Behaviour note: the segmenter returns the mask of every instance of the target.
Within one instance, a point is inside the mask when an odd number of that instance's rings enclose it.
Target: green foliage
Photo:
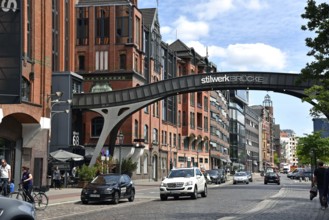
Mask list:
[[[299,163],[306,164],[311,164],[311,161],[313,156],[318,160],[320,160],[324,162],[329,162],[329,138],[322,138],[320,132],[314,132],[314,133],[305,137],[303,137],[299,138],[297,146],[297,154],[299,162]]]
[[[278,165],[279,168],[280,166],[279,167],[280,162],[280,159],[277,152],[274,152],[274,164]]]
[[[131,175],[137,168],[137,162],[133,162],[131,158],[127,159],[123,159],[121,165],[121,171],[122,173]]]
[[[318,4],[313,0],[308,0],[305,9],[305,13],[300,16],[304,19],[307,19],[308,21],[306,25],[302,25],[301,30],[307,31],[314,32],[314,38],[306,38],[306,46],[312,49],[306,55],[315,57],[313,62],[307,63],[305,68],[301,70],[301,81],[306,80],[313,80],[316,85],[309,89],[305,91],[309,97],[303,99],[303,101],[311,102],[314,100],[318,100],[315,106],[311,109],[310,114],[314,116],[318,116],[322,113],[329,115],[329,44],[329,7],[328,3],[324,3]]]
[[[94,166],[90,167],[84,164],[82,166],[77,169],[77,173],[79,178],[80,178],[80,180],[86,181],[90,181],[95,177],[97,168]]]

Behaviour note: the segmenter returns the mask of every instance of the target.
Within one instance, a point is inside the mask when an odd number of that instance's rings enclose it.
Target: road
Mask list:
[[[329,210],[321,211],[317,197],[310,202],[308,191],[310,187],[310,183],[291,180],[286,178],[286,175],[282,175],[281,181],[281,185],[272,184],[264,185],[263,179],[259,179],[249,184],[241,184],[235,185],[231,184],[209,185],[208,190],[208,195],[205,199],[200,197],[196,200],[185,197],[175,200],[170,198],[166,201],[160,201],[158,187],[139,187],[136,193],[136,198],[134,202],[130,202],[123,200],[117,205],[105,203],[99,203],[83,205],[79,202],[48,207],[46,211],[36,213],[39,219],[77,219],[81,220],[88,219],[110,219],[119,220],[132,219],[136,220],[155,219],[208,219],[231,220],[245,219],[266,220],[284,219],[295,220],[329,219]]]

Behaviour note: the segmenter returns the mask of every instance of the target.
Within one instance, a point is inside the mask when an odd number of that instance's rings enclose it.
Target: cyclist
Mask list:
[[[8,184],[10,183],[11,179],[11,166],[8,164],[7,163],[5,159],[1,159],[0,173],[1,181],[2,181],[3,193],[4,196],[7,196],[8,192],[7,187],[8,189]]]
[[[33,176],[30,174],[29,169],[28,167],[24,166],[22,168],[23,172],[22,176],[22,180],[21,182],[23,186],[23,191],[24,189],[26,196],[30,199],[25,198],[25,200],[31,202],[29,203],[34,203],[34,200],[31,194],[31,192],[33,188]]]

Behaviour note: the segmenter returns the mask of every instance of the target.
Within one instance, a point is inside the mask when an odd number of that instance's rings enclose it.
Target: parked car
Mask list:
[[[214,169],[210,170],[207,170],[206,173],[209,174],[211,180],[211,184],[212,183],[218,184],[226,182],[226,177],[225,173],[223,169]]]
[[[95,178],[86,186],[82,189],[81,194],[81,200],[83,204],[88,204],[88,202],[101,201],[111,201],[115,204],[118,204],[120,199],[128,199],[128,201],[133,202],[135,197],[135,187],[133,182],[129,176],[125,174],[101,174]]]
[[[246,172],[243,172],[239,171],[241,172],[236,172],[233,177],[233,184],[242,183],[249,184],[249,180],[248,176]]]
[[[299,174],[298,174],[300,170],[304,169],[302,168],[296,168],[296,169],[292,171],[291,175],[289,175],[289,178],[292,179],[299,179]]]
[[[280,185],[280,176],[275,172],[269,172],[265,174],[264,179],[264,184],[272,183],[276,183],[276,184]]]
[[[26,220],[33,220],[36,218],[35,207],[30,203],[23,201],[2,196],[0,196],[0,219],[9,220],[23,219]]]
[[[197,199],[199,193],[203,197],[207,197],[207,185],[206,180],[203,175],[199,168],[194,167],[192,168],[178,168],[172,169],[169,175],[162,182],[160,186],[160,198],[162,201],[167,200],[168,197],[173,197],[177,199],[181,196],[189,196],[193,199]]]
[[[295,173],[294,178],[295,179],[299,180],[300,181],[310,180],[312,177],[312,173],[311,169],[307,168],[303,168],[301,169],[297,169],[299,170]]]

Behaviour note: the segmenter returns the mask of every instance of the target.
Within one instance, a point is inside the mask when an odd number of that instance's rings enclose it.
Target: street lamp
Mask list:
[[[56,114],[60,113],[64,113],[68,114],[70,111],[70,106],[68,109],[62,110],[53,110],[53,107],[61,103],[63,104],[66,103],[69,105],[73,102],[69,99],[65,101],[60,100],[64,92],[58,91],[53,94],[47,95],[47,101],[49,112],[49,127],[48,138],[47,157],[49,157],[50,150],[51,144],[51,137],[52,119]],[[66,176],[65,178],[65,188],[66,186]],[[49,181],[47,181],[48,186],[49,185]],[[48,175],[49,174],[48,172],[50,171],[47,171]],[[53,98],[55,99],[52,99]]]
[[[123,143],[124,136],[121,130],[118,136],[119,140],[119,173],[121,176],[121,169],[122,161],[121,154],[121,150]]]

